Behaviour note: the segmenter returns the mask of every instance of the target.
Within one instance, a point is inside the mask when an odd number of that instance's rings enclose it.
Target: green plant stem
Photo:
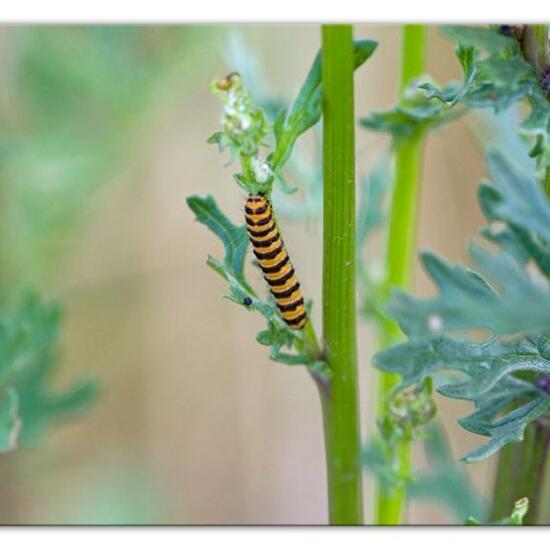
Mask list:
[[[522,48],[524,56],[529,63],[533,66],[539,78],[543,72],[550,67],[550,49],[548,39],[548,25],[541,24],[539,25],[527,25],[524,30],[522,40]]]
[[[514,466],[515,462],[516,448],[517,444],[510,444],[502,448],[499,453],[497,469],[493,488],[492,503],[489,519],[492,522],[497,521],[507,516],[510,510],[510,506],[514,501],[514,497],[513,493],[515,482],[516,471]]]
[[[547,197],[550,197],[550,168],[546,168],[544,179],[542,183],[542,187]]]
[[[527,427],[523,442],[508,445],[500,451],[493,493],[491,512],[490,517],[491,521],[497,521],[507,516],[515,501],[524,497],[529,498],[529,509],[524,521],[526,525],[539,525],[541,511],[544,511],[545,505],[541,498],[546,475],[546,471],[550,462],[550,425],[548,419],[544,418]]]
[[[352,28],[348,25],[323,25],[322,30],[322,76],[324,89],[323,114],[323,173],[324,177],[323,216],[323,338],[331,374],[330,385],[321,395],[324,420],[328,483],[329,515],[331,524],[344,525],[362,524],[363,519],[357,372],[355,275],[356,271],[355,212],[354,102]]]
[[[415,247],[416,223],[423,156],[424,132],[418,131],[410,137],[398,143],[395,152],[396,164],[387,247],[387,274],[385,294],[388,298],[391,286],[410,289]],[[400,95],[401,99],[411,80],[424,72],[426,52],[426,27],[419,25],[405,25],[403,30],[401,68]],[[393,525],[401,523],[406,494],[405,484],[383,491],[379,485],[377,492],[376,515],[376,524]],[[389,451],[393,454],[391,461],[397,474],[404,479],[409,475],[411,455],[410,442],[404,441]],[[383,349],[396,343],[402,336],[398,324],[387,318],[381,324],[379,338],[379,348]],[[396,375],[380,372],[377,403],[379,416],[384,415],[386,398],[398,379]]]

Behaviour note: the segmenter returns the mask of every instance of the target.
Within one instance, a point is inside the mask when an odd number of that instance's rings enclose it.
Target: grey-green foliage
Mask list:
[[[428,335],[433,328],[454,329],[485,329],[500,336],[549,330],[548,311],[550,296],[544,280],[550,277],[550,205],[535,180],[517,171],[498,154],[489,154],[487,160],[492,181],[480,184],[478,195],[480,206],[489,223],[482,231],[482,235],[499,247],[500,253],[495,255],[477,244],[471,246],[471,254],[479,273],[456,264],[449,264],[432,253],[423,253],[422,258],[424,267],[439,289],[437,297],[426,300],[416,299],[397,290],[389,311],[398,319],[407,333],[414,338]],[[528,266],[536,269],[526,272]]]
[[[423,255],[423,264],[439,291],[434,299],[418,299],[397,290],[389,307],[390,314],[398,321],[409,338],[407,342],[382,352],[374,358],[375,365],[382,370],[401,374],[403,387],[421,383],[427,378],[439,379],[438,391],[447,397],[472,401],[475,411],[459,421],[466,430],[491,438],[486,444],[464,457],[465,461],[475,461],[487,457],[509,442],[521,440],[526,426],[550,410],[550,395],[536,388],[536,377],[550,374],[550,321],[548,315],[550,300],[549,280],[550,242],[545,220],[550,220],[550,206],[534,181],[518,172],[496,153],[487,157],[492,181],[480,185],[479,200],[488,223],[481,233],[498,247],[497,253],[479,245],[472,247],[472,258],[479,272],[448,263],[431,253]],[[495,336],[481,342],[451,336],[446,332],[459,330],[464,336],[472,329],[485,329]],[[440,375],[452,372],[452,377]]]
[[[49,387],[56,370],[56,350],[60,324],[60,309],[55,303],[42,302],[35,293],[26,293],[12,307],[5,311],[0,318],[0,451],[5,452],[15,449],[19,444],[32,444],[41,436],[46,428],[55,421],[74,415],[84,410],[93,401],[97,390],[96,383],[92,381],[81,381],[65,392],[52,392]]]
[[[420,79],[414,79],[407,87],[401,99],[395,107],[389,110],[375,112],[359,120],[362,126],[372,131],[388,133],[393,139],[393,144],[397,145],[420,132],[437,129],[462,114],[463,109],[452,109],[447,105],[429,96],[419,87]]]
[[[423,86],[430,98],[436,98],[449,107],[459,104],[472,108],[492,108],[496,112],[504,110],[524,99],[529,103],[530,113],[521,126],[521,133],[532,140],[531,155],[538,159],[539,168],[543,169],[550,165],[550,110],[548,101],[541,89],[537,75],[532,66],[524,58],[517,38],[500,35],[496,28],[452,26],[443,28],[443,32],[457,44],[457,55],[464,72],[464,82],[449,85],[441,89],[428,83]]]
[[[384,455],[384,446],[373,442],[364,449],[362,456],[362,461],[366,468],[374,473],[381,484],[382,490],[386,490],[391,486],[406,484],[407,490],[407,498],[411,501],[421,500],[434,502],[443,507],[458,522],[463,522],[471,515],[480,518],[485,519],[487,512],[486,504],[477,492],[464,467],[456,463],[450,448],[442,427],[438,423],[433,423],[425,429],[423,436],[420,439],[423,446],[427,462],[427,466],[421,470],[414,471],[405,479],[400,479]]]
[[[137,149],[145,122],[160,90],[170,78],[174,90],[189,78],[192,48],[199,36],[205,36],[209,31],[202,29],[196,33],[190,27],[120,26],[35,26],[6,28],[4,55],[10,58],[4,65],[3,82],[8,100],[0,105],[0,131],[1,187],[9,200],[3,201],[2,234],[10,236],[2,244],[2,272],[12,282],[25,278],[33,282],[58,267],[60,257],[85,216],[92,193],[113,179],[119,171],[120,162]],[[177,78],[171,73],[177,68]]]
[[[474,412],[458,421],[467,430],[490,438],[487,443],[465,456],[464,460],[470,462],[485,458],[506,444],[523,438],[523,431],[528,424],[550,409],[550,396],[537,389],[533,382],[519,378],[516,374],[528,371],[539,375],[550,374],[550,361],[546,356],[550,341],[542,337],[535,339],[525,338],[508,342],[500,342],[494,338],[482,343],[456,340],[445,335],[429,339],[413,340],[380,353],[375,360],[375,364],[387,372],[395,372],[403,376],[402,385],[421,383],[425,378],[450,371],[454,375],[442,380],[438,390],[441,394],[451,398],[471,401],[475,407]]]
[[[536,172],[536,161],[529,156],[529,143],[518,134],[520,125],[523,118],[522,105],[518,104],[509,109],[496,113],[492,110],[484,109],[475,110],[470,118],[469,129],[473,132],[474,142],[480,150],[486,151],[497,150],[511,163],[518,167],[520,171],[531,174]]]

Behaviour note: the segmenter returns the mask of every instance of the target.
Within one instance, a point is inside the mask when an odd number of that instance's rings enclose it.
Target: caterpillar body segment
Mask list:
[[[284,321],[293,329],[299,330],[303,328],[307,322],[307,313],[305,309],[304,301],[295,272],[275,222],[270,201],[262,195],[250,194],[247,199],[245,207],[245,218],[249,237],[255,255],[263,272],[263,276],[269,287]]]

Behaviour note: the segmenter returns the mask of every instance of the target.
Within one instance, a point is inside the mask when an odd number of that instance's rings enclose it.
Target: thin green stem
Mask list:
[[[542,187],[547,197],[550,197],[550,168],[547,168],[545,172],[544,178],[542,182]]]
[[[524,56],[529,63],[533,66],[539,78],[543,72],[549,68],[550,64],[550,48],[548,40],[548,25],[541,24],[539,25],[528,25],[525,27],[522,39],[522,48]]]
[[[408,290],[411,284],[415,248],[416,224],[421,177],[424,137],[423,132],[418,131],[407,139],[399,142],[396,146],[396,166],[387,247],[387,274],[385,293],[387,298],[392,285]],[[403,31],[401,64],[400,97],[402,98],[407,87],[412,79],[421,75],[425,69],[426,47],[426,27],[419,25],[405,25]],[[385,491],[378,487],[376,509],[376,524],[392,525],[401,523],[406,494],[405,485],[399,485]],[[406,478],[410,470],[411,445],[409,441],[404,441],[390,450],[395,471],[401,478]],[[380,324],[379,347],[383,349],[396,343],[402,336],[398,324],[387,318]],[[384,414],[387,395],[398,379],[395,375],[380,372],[377,404],[379,416]]]
[[[494,521],[499,520],[509,515],[515,501],[525,497],[529,499],[529,510],[523,523],[527,525],[535,525],[540,524],[540,516],[546,507],[542,500],[546,471],[550,462],[550,426],[547,419],[543,419],[533,423],[525,430],[524,441],[509,445],[500,451],[496,477],[494,486],[492,507],[490,517]]]
[[[509,444],[500,450],[495,478],[495,482],[493,487],[492,504],[489,517],[488,519],[492,522],[500,520],[508,515],[514,502],[514,488],[516,485],[516,478],[518,473],[515,467],[517,444]]]
[[[355,275],[356,271],[355,242],[355,174],[353,61],[352,28],[348,25],[324,25],[322,29],[322,74],[324,90],[323,155],[324,193],[323,202],[324,221],[323,230],[323,337],[331,373],[330,386],[321,395],[324,417],[330,524],[361,524],[363,520],[357,371]]]
[[[310,319],[304,328],[304,344],[306,353],[313,359],[321,359],[321,349],[319,345],[316,332]]]

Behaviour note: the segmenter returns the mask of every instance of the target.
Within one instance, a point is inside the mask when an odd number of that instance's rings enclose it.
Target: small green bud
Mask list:
[[[436,415],[436,407],[431,394],[431,383],[428,380],[424,385],[408,388],[395,396],[389,401],[387,418],[389,422],[394,424],[399,427],[403,434],[413,435],[414,431],[428,423]]]

